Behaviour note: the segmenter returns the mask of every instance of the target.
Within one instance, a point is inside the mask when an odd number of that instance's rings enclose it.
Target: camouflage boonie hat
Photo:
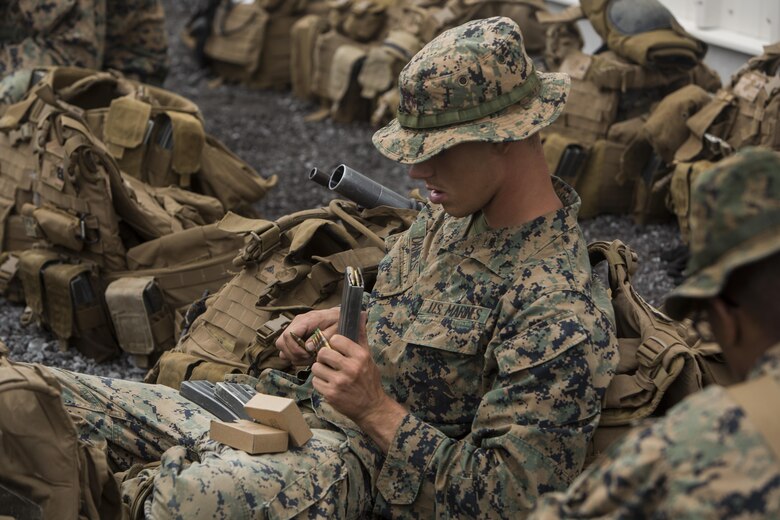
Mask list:
[[[511,18],[494,17],[469,22],[442,33],[420,50],[404,68],[399,75],[400,101],[397,118],[374,134],[373,143],[382,154],[393,160],[407,164],[419,163],[456,144],[471,141],[502,142],[522,140],[553,122],[564,108],[570,83],[568,76],[562,73],[542,73],[535,70],[534,64],[525,51],[519,26]]]
[[[697,300],[716,296],[721,292],[730,273],[742,266],[762,259],[780,250],[780,154],[767,149],[745,148],[733,156],[721,161],[711,169],[701,174],[692,189],[690,225],[691,229],[690,250],[691,254],[685,274],[687,279],[668,296],[665,307],[669,315],[680,320],[692,311]]]

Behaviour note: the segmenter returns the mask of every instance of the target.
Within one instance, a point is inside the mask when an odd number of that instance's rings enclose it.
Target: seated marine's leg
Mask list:
[[[251,455],[203,438],[195,446],[201,461],[188,463],[184,449],[174,448],[164,454],[159,472],[155,477],[151,507],[146,509],[149,518],[229,518],[234,519],[257,518],[363,518],[372,505],[370,478],[356,455],[348,449],[346,437],[340,432],[314,428],[314,436],[304,446],[275,454]]]
[[[197,439],[209,429],[210,421],[214,416],[197,405],[180,396],[177,390],[164,386],[81,374],[58,369],[51,369],[61,383],[63,401],[83,440],[98,444],[108,443],[108,456],[115,469],[126,469],[133,464],[157,461],[167,449],[175,445],[184,446],[194,458],[193,448]]]

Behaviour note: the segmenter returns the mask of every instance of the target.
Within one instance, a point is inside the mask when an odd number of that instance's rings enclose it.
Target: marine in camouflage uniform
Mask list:
[[[83,439],[107,444],[112,462],[121,468],[162,458],[159,467],[125,472],[122,488],[127,503],[144,504],[146,515],[153,518],[364,517],[370,512],[385,516],[432,518],[437,516],[512,517],[532,506],[539,494],[564,488],[581,469],[590,437],[598,422],[602,398],[618,361],[611,306],[602,287],[592,282],[586,244],[577,223],[578,195],[561,181],[549,178],[537,132],[561,113],[569,83],[566,75],[537,73],[524,50],[518,25],[504,17],[466,23],[441,35],[419,53],[401,74],[401,119],[375,134],[374,143],[383,154],[412,166],[409,173],[433,184],[431,198],[442,204],[424,209],[408,231],[391,239],[367,308],[367,320],[358,343],[333,333],[339,311],[317,311],[297,316],[286,330],[305,335],[317,325],[329,334],[332,349],[319,350],[308,380],[270,369],[254,382],[259,391],[296,399],[315,435],[303,446],[283,453],[252,456],[207,439],[209,415],[168,388],[58,371],[66,404],[77,419]],[[496,170],[473,171],[458,166],[458,159],[470,164],[469,152]],[[286,331],[277,344],[286,358],[308,354],[294,351]],[[478,208],[465,208],[471,192],[477,193]],[[430,173],[450,160],[453,170]],[[524,210],[547,208],[527,219]],[[456,186],[455,170],[466,183]],[[516,186],[529,188],[515,196]]]
[[[691,253],[684,283],[671,293],[665,307],[678,320],[693,313],[697,321],[706,316],[733,372],[748,381],[729,390],[714,385],[680,403],[654,424],[634,430],[626,439],[611,448],[603,459],[580,476],[567,492],[545,495],[531,517],[537,518],[780,518],[780,452],[776,424],[770,436],[749,407],[758,406],[775,422],[780,390],[780,313],[776,300],[780,285],[780,156],[770,150],[746,149],[723,161],[697,179],[692,196]]]
[[[0,98],[7,102],[20,98],[29,84],[30,71],[36,67],[51,66],[73,66],[95,69],[115,69],[133,78],[145,82],[161,84],[168,70],[167,43],[163,9],[159,0],[12,0],[0,3],[0,77],[5,78],[0,87]]]

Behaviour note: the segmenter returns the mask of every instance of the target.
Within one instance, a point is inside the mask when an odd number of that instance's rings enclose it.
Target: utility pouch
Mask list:
[[[113,336],[105,306],[102,289],[99,284],[92,264],[59,264],[51,266],[45,270],[43,275],[47,296],[47,305],[50,310],[56,308],[57,312],[48,312],[49,324],[62,345],[74,347],[86,356],[101,362],[116,356],[120,352]]]
[[[689,243],[690,237],[690,205],[691,189],[698,175],[712,167],[714,163],[707,161],[699,161],[692,163],[680,162],[676,164],[675,168],[672,175],[667,201],[667,205],[677,218],[682,240],[685,244]]]
[[[291,31],[298,18],[293,16],[273,16],[268,21],[262,46],[262,51],[257,69],[246,83],[251,87],[263,89],[287,89],[291,82],[291,60],[292,48]]]
[[[33,209],[32,215],[48,241],[56,245],[62,246],[77,252],[82,250],[84,246],[84,239],[81,235],[85,231],[82,227],[82,221],[79,217],[67,212],[55,209],[43,207]]]
[[[59,254],[49,250],[28,249],[19,253],[19,276],[21,280],[27,305],[31,308],[34,316],[40,320],[46,321],[45,288],[43,281],[43,273],[46,268],[52,265],[63,262],[63,260]]]
[[[290,69],[293,94],[297,97],[303,99],[312,99],[312,85],[314,73],[314,47],[317,38],[327,30],[327,20],[322,16],[311,14],[303,17],[296,21],[291,30],[291,48]]]
[[[358,42],[364,43],[373,40],[385,23],[385,6],[378,2],[367,0],[358,0],[352,4],[342,24],[342,32],[350,38]]]
[[[226,374],[235,374],[244,373],[241,369],[227,364],[209,361],[187,353],[174,350],[163,352],[157,364],[150,372],[145,381],[149,383],[162,384],[178,390],[184,380],[206,380],[216,383],[224,380]]]
[[[575,187],[582,200],[582,206],[579,214],[580,218],[589,218],[603,213],[614,214],[624,214],[629,211],[632,205],[632,190],[619,182],[617,174],[621,168],[621,158],[626,149],[626,145],[617,142],[605,140],[598,140],[592,147],[582,173],[577,180]]]
[[[223,0],[216,12],[211,34],[207,40],[204,49],[205,55],[213,61],[212,65],[219,75],[233,81],[242,81],[249,78],[258,67],[265,37],[266,28],[269,17],[266,11],[255,2],[247,3],[237,3]]]
[[[545,136],[543,149],[546,161],[550,170],[557,176],[572,186],[575,186],[586,162],[590,151],[590,146],[584,146],[579,139],[569,137],[559,133],[551,133]]]
[[[115,329],[118,343],[124,351],[137,356],[147,356],[155,352],[167,350],[173,347],[175,343],[173,315],[153,277],[125,277],[114,281],[107,288],[105,294],[106,303]]]

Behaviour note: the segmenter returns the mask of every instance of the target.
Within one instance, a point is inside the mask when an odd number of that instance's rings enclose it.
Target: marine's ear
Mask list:
[[[732,346],[736,345],[740,335],[740,326],[735,307],[718,297],[709,300],[707,306],[707,316],[714,335],[718,343],[722,346]]]

